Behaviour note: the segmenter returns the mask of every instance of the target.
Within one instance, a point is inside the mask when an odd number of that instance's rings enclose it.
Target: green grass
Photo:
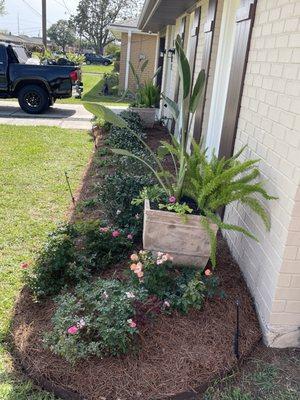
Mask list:
[[[0,186],[1,190],[0,203],[0,343],[0,400],[49,400],[53,397],[34,390],[29,382],[18,379],[14,373],[6,349],[5,341],[8,333],[14,301],[22,285],[22,276],[19,266],[21,262],[31,260],[35,252],[39,249],[47,234],[59,221],[63,219],[70,202],[70,197],[65,183],[64,171],[68,171],[72,188],[75,189],[78,185],[92,148],[92,144],[88,135],[82,131],[67,130],[54,127],[21,127],[0,125]]]
[[[114,66],[84,65],[82,67],[82,76],[83,86],[84,90],[82,95],[82,99],[71,98],[58,100],[57,103],[66,104],[83,104],[86,102],[95,102],[109,106],[110,105],[114,105],[122,107],[127,107],[129,103],[125,101],[119,102],[120,97],[116,96],[105,96],[102,94],[103,84],[103,74],[111,72]]]
[[[254,354],[252,359],[238,372],[217,382],[209,388],[201,399],[209,400],[298,400],[300,391],[300,363],[299,354],[293,349],[280,350],[270,349],[264,349],[264,354]]]

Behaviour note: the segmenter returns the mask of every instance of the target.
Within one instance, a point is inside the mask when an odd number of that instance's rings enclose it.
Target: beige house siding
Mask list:
[[[144,34],[132,33],[131,37],[130,60],[135,68],[138,69],[139,65],[145,59],[149,60],[148,64],[142,76],[142,80],[145,81],[149,80],[153,76],[155,69],[156,52],[157,42],[157,36]],[[125,82],[127,55],[128,37],[128,33],[122,33],[121,40],[121,47],[120,70],[120,88],[123,89],[125,88]],[[129,73],[128,86],[128,90],[135,91],[136,89],[136,83],[133,75],[130,69]]]
[[[225,217],[226,222],[241,224],[256,234],[259,239],[259,244],[237,233],[226,233],[233,254],[239,264],[254,297],[267,343],[276,347],[282,347],[299,344],[300,308],[300,134],[300,78],[299,74],[300,48],[300,37],[299,26],[300,4],[298,0],[279,0],[273,1],[259,0],[258,2],[250,50],[235,147],[236,151],[247,143],[246,158],[261,158],[260,167],[269,192],[279,197],[279,201],[267,202],[266,207],[271,215],[272,225],[270,233],[265,233],[262,223],[247,209],[241,206],[227,207]]]

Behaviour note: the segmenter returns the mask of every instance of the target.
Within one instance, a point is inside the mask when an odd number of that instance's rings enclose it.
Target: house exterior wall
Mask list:
[[[156,54],[157,42],[157,35],[152,35],[132,33],[131,39],[130,60],[135,68],[138,69],[139,65],[145,59],[149,60],[148,64],[145,70],[142,75],[142,81],[146,81],[150,79],[153,75],[155,71]],[[127,55],[128,37],[128,33],[122,33],[121,40],[120,74],[120,86],[119,84],[121,90],[125,88],[125,82]],[[130,69],[129,74],[128,85],[128,89],[134,92],[136,89],[136,83],[133,75]]]
[[[276,0],[272,1],[258,0],[246,75],[235,145],[235,151],[247,144],[246,158],[261,158],[260,166],[268,191],[280,199],[264,204],[270,213],[272,225],[270,232],[266,233],[260,221],[247,209],[240,205],[226,207],[225,222],[240,224],[251,230],[259,239],[259,244],[238,233],[226,233],[232,252],[242,270],[256,302],[258,312],[267,343],[276,347],[299,346],[300,306],[300,123],[300,70],[299,66],[300,56],[300,32],[299,27],[300,5],[299,0]]]
[[[244,87],[235,145],[235,152],[247,143],[243,158],[261,158],[260,167],[268,192],[280,199],[267,202],[265,206],[270,214],[272,225],[270,232],[266,232],[260,220],[244,207],[235,205],[226,208],[225,222],[242,225],[252,231],[259,239],[258,243],[238,233],[224,231],[233,255],[239,264],[255,301],[266,343],[275,347],[299,346],[300,306],[300,114],[300,66],[300,32],[299,27],[300,5],[299,0],[258,0]],[[215,29],[204,114],[202,135],[206,136],[214,77],[223,5],[224,0],[219,0],[216,18]],[[204,45],[204,27],[209,0],[202,0],[196,4],[201,6],[201,17],[195,74],[200,72]],[[172,64],[168,59],[163,84],[164,91],[170,98],[174,98],[177,69],[175,58]],[[168,44],[173,43],[179,29],[181,16],[177,20],[175,25],[166,27]],[[169,117],[167,108],[162,107],[161,114]]]

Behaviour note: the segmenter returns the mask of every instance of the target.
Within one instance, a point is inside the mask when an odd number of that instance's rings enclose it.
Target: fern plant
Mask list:
[[[202,150],[200,146],[194,140],[192,144],[193,150],[191,155],[187,157],[187,169],[183,189],[183,194],[195,201],[202,215],[206,217],[202,219],[203,226],[209,235],[211,243],[211,260],[214,267],[216,264],[216,236],[210,225],[210,221],[216,224],[219,229],[232,230],[239,231],[257,241],[257,238],[250,232],[241,226],[224,223],[217,212],[224,207],[234,202],[239,202],[247,206],[256,214],[261,218],[265,226],[266,230],[270,230],[270,218],[268,214],[257,196],[259,195],[266,200],[272,200],[277,198],[269,195],[263,186],[263,181],[259,180],[260,174],[259,170],[257,166],[259,160],[249,160],[243,161],[237,160],[246,147],[244,147],[232,157],[227,159],[223,158],[219,159],[213,154],[211,160],[207,159],[206,150]]]

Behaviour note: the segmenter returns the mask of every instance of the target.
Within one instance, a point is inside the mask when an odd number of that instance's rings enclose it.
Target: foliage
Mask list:
[[[82,55],[70,52],[68,52],[67,54],[66,52],[66,57],[69,61],[73,62],[77,65],[82,65],[84,63],[85,59],[86,58]]]
[[[111,72],[109,73],[105,73],[103,79],[104,77],[104,82],[108,85],[109,93],[110,94],[117,94],[118,90],[119,80],[119,74],[116,72]]]
[[[140,195],[132,200],[132,204],[137,205],[143,205],[146,199],[152,202],[158,203],[164,200],[165,202],[167,201],[167,197],[165,193],[159,185],[155,184],[155,185],[147,187],[143,187],[143,188],[139,194]]]
[[[111,55],[116,56],[116,53],[120,53],[120,45],[116,43],[112,42],[110,43],[106,46],[105,47],[105,54],[107,55]]]
[[[71,27],[68,21],[62,19],[60,20],[59,20],[55,23],[51,25],[47,32],[48,37],[56,44],[61,47],[63,52],[64,52],[67,45],[72,45],[74,44],[76,39],[74,31]]]
[[[143,74],[147,67],[149,60],[147,59],[138,64],[138,69],[135,69],[134,65],[130,62],[129,62],[132,73],[135,79],[136,85],[136,90],[133,94],[130,90],[125,91],[123,97],[131,95],[135,98],[134,102],[132,103],[132,107],[154,107],[158,104],[160,97],[160,91],[157,85],[154,84],[153,81],[160,71],[161,67],[157,69],[154,75],[147,81],[143,81]]]
[[[124,354],[132,349],[133,340],[139,331],[138,326],[134,320],[135,316],[134,302],[137,300],[142,301],[147,297],[147,293],[140,289],[131,290],[128,286],[116,280],[105,280],[99,279],[92,283],[84,283],[76,287],[74,294],[66,294],[58,297],[56,301],[58,307],[53,318],[53,330],[45,335],[45,344],[50,350],[72,362],[84,358],[91,356],[104,357],[102,356]]]
[[[0,0],[0,15],[4,15],[5,13],[5,0]]]
[[[160,98],[160,91],[159,87],[155,85],[152,81],[148,81],[150,82],[147,82],[138,89],[136,93],[136,97],[135,102],[130,105],[133,107],[139,107],[150,108],[155,107],[158,105]]]
[[[135,253],[131,255],[130,276],[132,284],[136,287],[142,287],[146,289],[150,295],[154,295],[163,301],[164,307],[170,311],[176,309],[183,313],[187,313],[191,308],[200,309],[206,296],[214,296],[217,292],[217,280],[214,276],[210,276],[211,272],[203,274],[203,270],[199,270],[195,268],[188,267],[177,270],[172,264],[172,257],[168,254],[161,253],[159,252],[155,258],[147,251],[142,250],[137,254]]]
[[[39,298],[59,293],[61,289],[67,286],[72,286],[90,277],[92,272],[102,270],[119,261],[128,253],[132,246],[132,240],[127,237],[127,233],[120,230],[107,227],[101,227],[99,222],[90,222],[72,225],[68,224],[61,226],[50,234],[48,241],[37,256],[35,263],[32,269],[28,271],[26,279],[34,294]],[[80,238],[80,245],[77,244]]]
[[[80,0],[77,9],[76,14],[71,17],[70,21],[77,33],[88,41],[96,52],[97,53],[103,54],[104,47],[106,46],[115,40],[109,31],[108,27],[118,19],[125,19],[130,15],[131,19],[134,16],[131,11],[136,10],[138,16],[140,2],[137,0]]]
[[[178,214],[184,216],[188,213],[192,213],[193,210],[184,202],[185,203],[174,202],[176,203],[170,203],[170,202],[166,204],[162,203],[159,204],[159,209],[166,209],[169,211],[173,211]]]
[[[137,196],[141,189],[145,186],[151,185],[153,182],[152,177],[148,175],[139,176],[131,175],[124,171],[118,171],[110,175],[106,176],[99,189],[99,198],[109,220],[118,226],[125,228],[133,234],[140,232],[143,219],[143,206],[138,206],[131,204],[132,199]]]
[[[217,212],[221,208],[233,202],[239,202],[247,206],[261,218],[267,230],[271,229],[269,216],[257,196],[258,195],[262,196],[265,200],[277,199],[269,195],[263,187],[264,182],[259,180],[260,173],[257,167],[259,160],[253,160],[239,161],[238,157],[243,153],[244,147],[235,155],[227,159],[223,158],[219,159],[213,154],[209,162],[205,150],[201,150],[200,146],[193,142],[193,152],[187,158],[186,176],[183,187],[183,193],[195,201],[202,214],[209,219],[203,219],[203,223],[211,239],[211,258],[214,266],[216,262],[216,238],[214,233],[207,222],[212,221],[221,229],[227,229],[241,232],[250,237],[257,240],[248,230],[236,225],[227,224],[222,221]]]

